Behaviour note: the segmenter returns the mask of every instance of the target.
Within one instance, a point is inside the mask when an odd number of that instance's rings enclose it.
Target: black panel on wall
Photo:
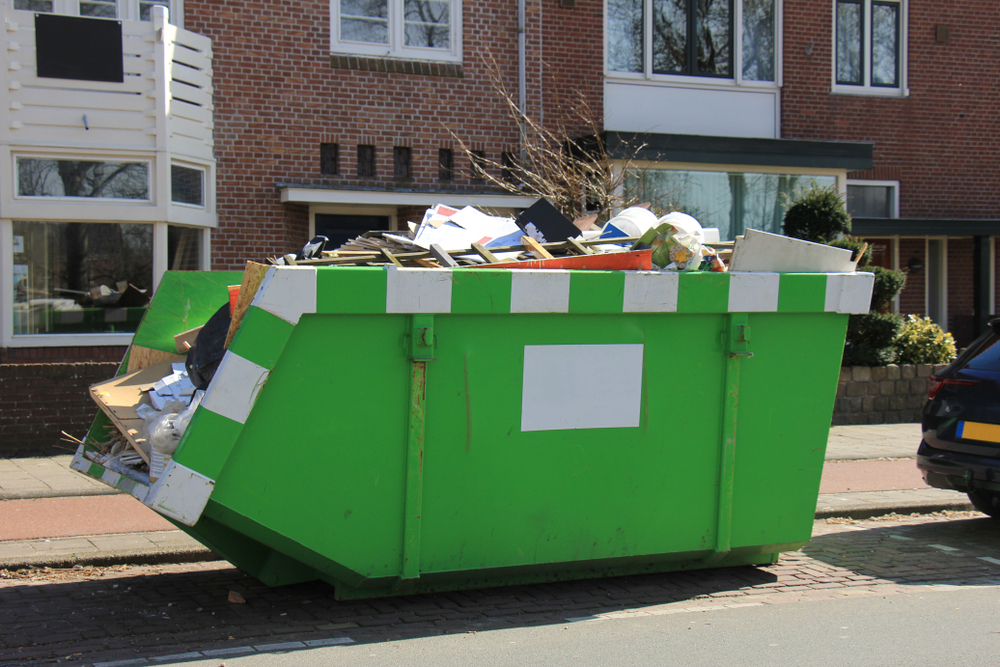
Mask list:
[[[110,82],[124,82],[123,62],[122,29],[121,21],[43,13],[37,13],[35,17],[37,76],[52,78]]]

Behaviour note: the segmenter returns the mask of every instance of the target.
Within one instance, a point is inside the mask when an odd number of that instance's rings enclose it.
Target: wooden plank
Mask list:
[[[587,255],[594,254],[595,251],[591,248],[582,244],[576,239],[567,239],[566,244],[568,249],[574,252],[578,255]]]
[[[429,249],[434,258],[444,267],[454,268],[460,266],[458,262],[446,251],[438,244],[431,244]]]
[[[481,244],[477,243],[473,243],[472,248],[478,255],[491,264],[499,263],[501,261],[496,256]]]
[[[134,344],[129,347],[128,362],[126,369],[128,373],[134,372],[145,368],[152,365],[161,363],[165,361],[183,361],[185,357],[179,357],[175,353],[139,346]]]
[[[538,259],[553,259],[553,255],[546,250],[543,246],[529,236],[521,236],[521,242],[525,249]]]
[[[267,265],[248,261],[245,268],[238,297],[234,309],[230,326],[224,346],[228,348],[240,324],[269,268]]]
[[[396,266],[402,268],[401,262],[387,249],[381,248],[381,252],[383,256]]]

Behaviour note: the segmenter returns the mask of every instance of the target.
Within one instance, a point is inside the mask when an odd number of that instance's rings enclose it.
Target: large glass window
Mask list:
[[[18,157],[16,161],[17,167],[17,197],[30,197],[104,198],[134,200],[150,200],[149,162],[118,162],[87,160],[73,160]]]
[[[143,314],[151,292],[153,260],[153,226],[148,224],[33,222],[14,221],[13,273],[14,295],[13,326],[15,335],[40,334],[134,332]]]
[[[867,218],[897,218],[897,199],[896,195],[898,187],[897,183],[847,183],[847,205],[848,211],[852,217]]]
[[[434,60],[458,59],[462,56],[458,50],[461,0],[332,0],[332,47],[333,51]]]
[[[776,69],[776,35],[775,0],[607,0],[607,67],[610,72],[661,75],[680,75],[735,79],[737,71],[745,81],[774,81]],[[742,25],[736,27],[737,8],[741,10]]]
[[[119,0],[14,0],[14,8],[36,12],[65,14],[105,18],[137,18],[143,21],[151,21],[151,10],[153,6],[160,5],[170,9],[170,0],[129,0],[119,3]]]
[[[901,85],[901,65],[903,57],[903,3],[898,0],[836,0],[836,50],[835,79],[837,86],[851,86],[860,89],[899,89]]]
[[[785,195],[791,196],[798,189],[809,187],[813,182],[821,186],[836,185],[835,176],[818,175],[696,171],[647,169],[627,180],[626,193],[638,200],[652,202],[654,209],[663,211],[678,210],[692,215],[705,227],[717,227],[723,240],[732,240],[749,228],[777,233],[781,233],[786,201]]]

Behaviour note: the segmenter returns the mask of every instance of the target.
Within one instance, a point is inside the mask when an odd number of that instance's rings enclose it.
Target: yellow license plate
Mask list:
[[[959,438],[991,442],[1000,442],[1000,425],[972,422],[960,421],[957,430],[957,434]]]

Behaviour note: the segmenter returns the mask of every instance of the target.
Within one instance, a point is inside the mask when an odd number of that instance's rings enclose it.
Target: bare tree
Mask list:
[[[448,130],[472,164],[476,177],[489,185],[510,193],[535,195],[548,200],[566,216],[575,219],[593,212],[602,212],[634,204],[635,197],[629,196],[626,181],[637,176],[636,157],[645,145],[626,147],[624,156],[611,155],[602,136],[601,117],[590,106],[582,93],[566,107],[568,111],[551,124],[543,124],[521,110],[516,96],[506,86],[498,64],[490,54],[483,58],[488,68],[493,88],[500,103],[521,129],[519,152],[506,153],[497,161],[472,148],[454,131]]]

